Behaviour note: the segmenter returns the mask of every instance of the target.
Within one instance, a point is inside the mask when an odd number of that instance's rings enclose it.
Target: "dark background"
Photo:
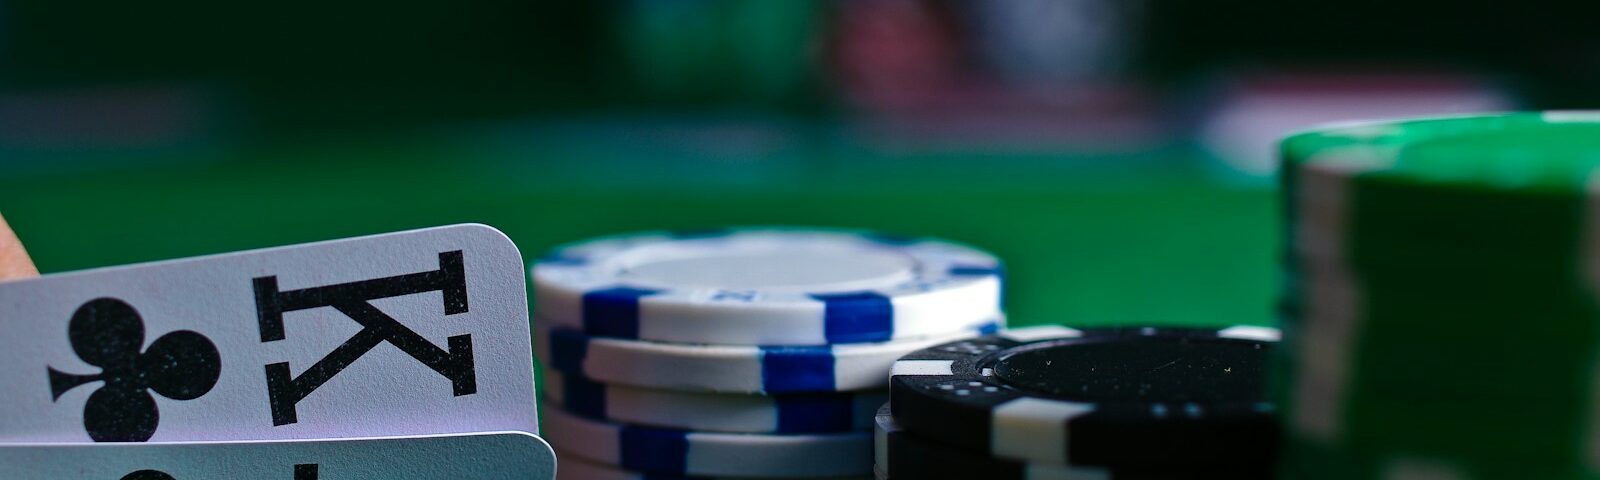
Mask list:
[[[1267,106],[1295,113],[1325,111],[1328,95],[1465,91],[1498,98],[1506,109],[1600,107],[1600,40],[1591,24],[1600,6],[1413,2],[955,1],[762,2],[715,0],[557,2],[249,1],[84,2],[51,0],[0,0],[0,207],[46,273],[468,221],[489,223],[505,230],[530,258],[555,244],[618,231],[744,224],[818,224],[950,237],[993,249],[1010,263],[1013,323],[1267,323],[1276,282],[1276,209],[1270,172],[1238,170],[1207,129],[1242,96],[1271,91]],[[1475,110],[1448,97],[1413,108],[1418,113]],[[1254,129],[1246,142],[1264,149],[1282,131]],[[1312,115],[1320,120],[1369,115],[1356,109]]]

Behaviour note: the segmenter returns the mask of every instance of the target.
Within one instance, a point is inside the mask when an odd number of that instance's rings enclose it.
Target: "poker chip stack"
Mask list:
[[[1283,143],[1287,251],[1283,322],[1285,338],[1275,382],[1288,440],[1284,476],[1303,479],[1439,478],[1443,479],[1600,478],[1596,361],[1600,356],[1600,283],[1600,205],[1595,174],[1600,166],[1600,113],[1552,112],[1479,116],[1345,125],[1294,135]]]
[[[906,355],[892,366],[891,402],[876,414],[876,473],[879,478],[900,479],[960,478],[1097,480],[1269,479],[1279,445],[1274,410],[1265,399],[1266,362],[1279,334],[1275,329],[1247,326],[1218,329],[1172,328],[1102,328],[1081,330],[1055,326],[1021,328],[935,346]]]
[[[871,478],[874,413],[885,400],[890,367],[902,355],[923,348],[998,330],[1001,324],[1001,271],[994,255],[941,240],[893,237],[856,231],[753,228],[688,234],[648,233],[604,238],[561,247],[531,267],[535,291],[536,351],[544,366],[544,436],[561,456],[558,477],[566,480],[642,478],[648,475],[771,478]]]

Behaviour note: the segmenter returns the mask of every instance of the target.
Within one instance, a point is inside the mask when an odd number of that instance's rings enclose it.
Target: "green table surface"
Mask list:
[[[1012,325],[1182,324],[1187,325],[1272,324],[1269,305],[1276,285],[1276,200],[1271,189],[1229,187],[1202,172],[1195,155],[1181,146],[1118,154],[1064,153],[978,148],[884,148],[822,134],[728,128],[638,128],[610,124],[574,126],[545,122],[524,125],[256,146],[237,146],[141,155],[142,161],[125,161],[98,151],[94,161],[75,161],[70,151],[51,164],[0,161],[0,207],[45,273],[240,250],[461,222],[488,223],[508,233],[529,260],[555,245],[597,235],[645,229],[693,229],[732,225],[773,224],[855,227],[950,238],[993,250],[1008,263],[1007,307]]]

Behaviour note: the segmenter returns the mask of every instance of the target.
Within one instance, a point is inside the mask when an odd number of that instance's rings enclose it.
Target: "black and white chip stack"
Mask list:
[[[894,237],[859,231],[782,228],[745,228],[693,233],[643,233],[597,239],[558,248],[530,268],[535,290],[536,351],[544,366],[544,436],[559,453],[558,478],[566,480],[701,477],[793,478],[871,478],[873,463],[873,430],[877,409],[886,400],[890,365],[909,352],[997,331],[1003,321],[1001,268],[993,254],[942,240]]]
[[[1279,438],[1272,405],[1263,400],[1267,355],[1280,335],[1272,328],[1245,326],[1217,329],[1175,328],[1099,328],[1082,330],[1056,326],[1021,328],[929,347],[909,354],[892,365],[890,403],[877,413],[875,472],[879,478],[906,479],[949,478],[1112,480],[1233,479],[1270,478]]]

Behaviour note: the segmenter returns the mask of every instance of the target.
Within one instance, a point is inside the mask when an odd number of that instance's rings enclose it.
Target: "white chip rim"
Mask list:
[[[530,269],[539,315],[564,325],[585,328],[585,294],[616,287],[642,288],[656,291],[636,299],[635,318],[618,320],[637,324],[628,338],[675,342],[750,345],[807,345],[839,343],[837,333],[830,335],[825,302],[811,295],[850,292],[870,292],[886,297],[892,305],[891,325],[874,326],[875,339],[905,338],[948,332],[967,327],[999,309],[1002,282],[999,261],[993,255],[967,246],[935,239],[889,240],[861,231],[765,227],[729,230],[715,235],[686,237],[657,232],[609,237],[559,248]],[[761,288],[711,282],[686,286],[651,277],[701,278],[718,277],[763,278],[776,271],[806,281],[799,284],[780,282]],[[723,267],[753,263],[768,267],[755,270],[702,268],[690,273],[680,264],[688,258]],[[850,276],[821,281],[817,278],[853,268]]]

